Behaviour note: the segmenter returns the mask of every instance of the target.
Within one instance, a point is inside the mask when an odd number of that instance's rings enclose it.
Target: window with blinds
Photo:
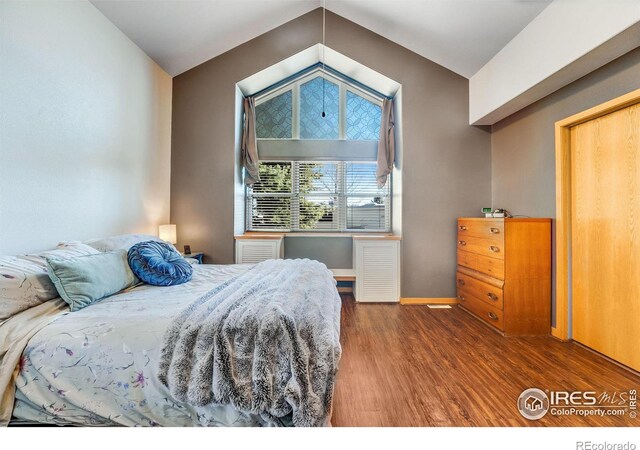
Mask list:
[[[378,188],[375,176],[376,164],[372,162],[278,161],[280,162],[261,162],[260,167],[260,181],[247,189],[246,201],[247,221],[246,227],[248,231],[390,231],[391,202],[389,182],[382,188]]]

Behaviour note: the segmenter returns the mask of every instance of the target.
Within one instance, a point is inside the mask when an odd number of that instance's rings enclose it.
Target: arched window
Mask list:
[[[256,132],[260,154],[260,181],[246,189],[246,230],[303,232],[324,231],[391,231],[391,182],[378,189],[375,176],[376,169],[375,156],[381,121],[382,96],[336,73],[316,68],[266,90],[256,95]],[[367,157],[361,157],[361,148],[365,148]]]
[[[258,139],[303,139],[342,140],[378,140],[380,127],[382,98],[334,74],[318,69],[285,84],[267,91],[256,97],[256,133]],[[324,110],[326,117],[321,117]]]

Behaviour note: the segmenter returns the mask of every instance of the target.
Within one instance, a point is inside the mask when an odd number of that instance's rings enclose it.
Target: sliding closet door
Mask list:
[[[640,105],[636,104],[571,128],[571,152],[572,210],[571,251],[573,339],[635,369],[640,371]]]

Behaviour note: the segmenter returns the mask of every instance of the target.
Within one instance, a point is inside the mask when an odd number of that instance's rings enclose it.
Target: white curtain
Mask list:
[[[256,182],[260,182],[259,171],[259,163],[255,125],[255,99],[252,97],[246,97],[243,102],[244,108],[244,118],[241,150],[242,160],[242,164],[246,171],[245,180],[245,185],[252,185]]]
[[[395,158],[395,128],[393,108],[393,99],[384,98],[382,108],[382,114],[380,132],[378,147],[376,175],[378,186],[382,187],[386,184],[389,174],[392,172]]]

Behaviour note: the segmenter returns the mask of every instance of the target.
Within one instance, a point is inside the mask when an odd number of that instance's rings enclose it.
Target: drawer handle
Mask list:
[[[459,285],[465,285],[465,281],[462,279],[458,279],[457,281]]]
[[[491,252],[498,253],[500,251],[499,247],[495,246],[490,246],[489,248]]]
[[[491,320],[496,321],[498,320],[498,316],[496,314],[492,312],[488,312],[488,316]]]
[[[459,225],[459,230],[464,231],[468,230],[467,229],[467,227],[462,225],[460,227]]]
[[[462,302],[464,302],[466,300],[464,296],[460,295],[459,294],[458,299]]]
[[[490,232],[493,234],[499,234],[500,232],[499,228],[490,228]]]
[[[458,244],[461,246],[466,246],[466,242],[467,241],[461,240],[457,242],[459,243]]]
[[[492,301],[497,301],[498,299],[498,298],[495,294],[491,293],[488,293],[487,295],[489,299],[494,300]]]

